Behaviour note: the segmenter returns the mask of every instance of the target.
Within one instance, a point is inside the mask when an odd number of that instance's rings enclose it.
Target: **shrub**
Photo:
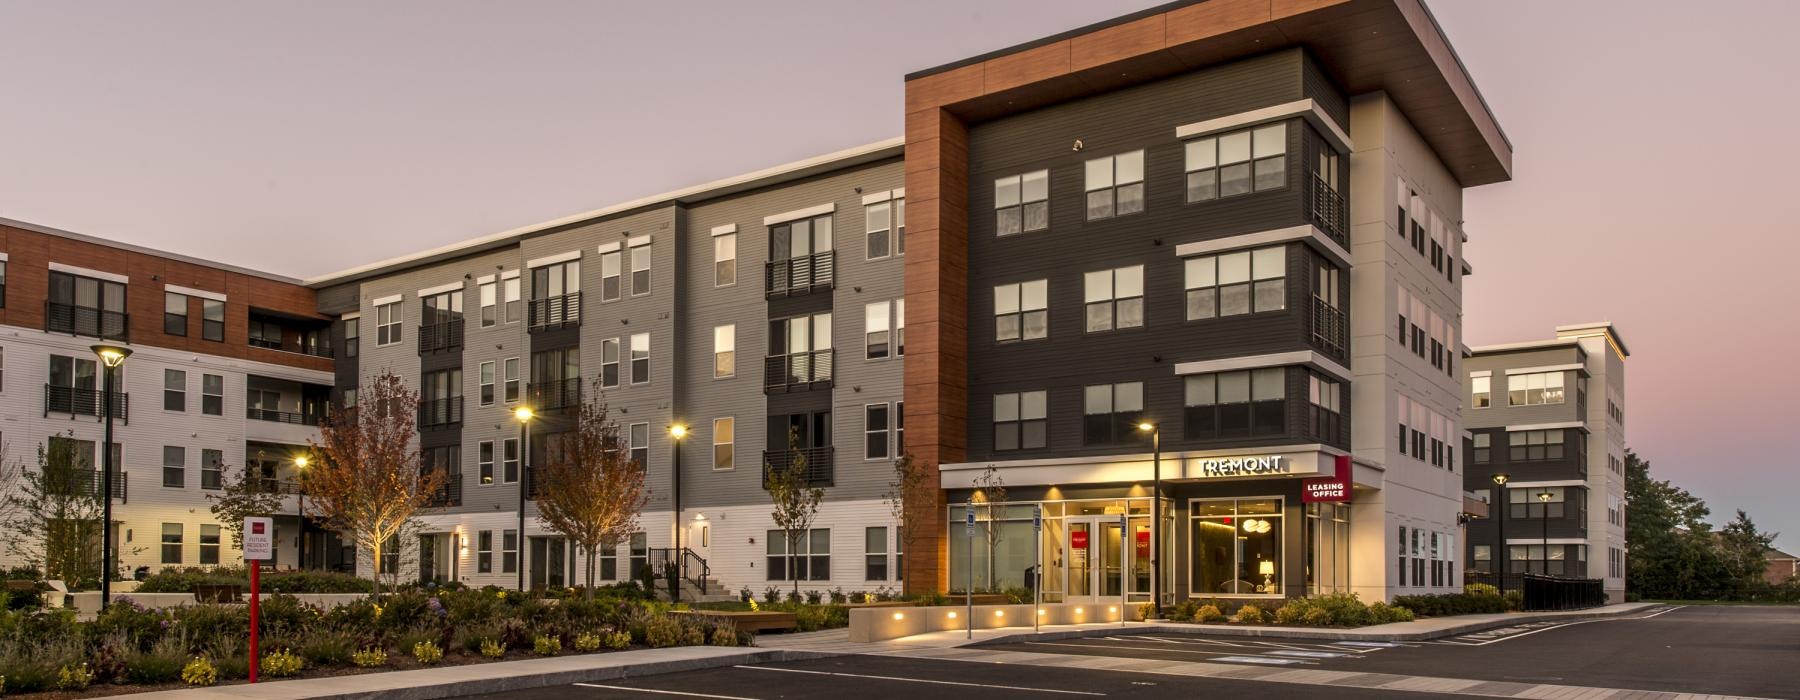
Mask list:
[[[1508,600],[1498,595],[1456,593],[1452,594],[1398,596],[1392,601],[1395,606],[1407,608],[1419,616],[1442,616],[1501,613],[1508,609]]]
[[[573,640],[573,647],[576,651],[585,653],[598,651],[602,647],[603,641],[602,637],[598,634],[590,632],[583,632],[576,635]]]
[[[442,660],[444,652],[435,642],[425,641],[416,643],[412,647],[412,653],[415,660],[423,665],[434,665]]]
[[[306,636],[299,646],[301,656],[309,663],[315,666],[337,665],[350,661],[355,651],[355,645],[349,636],[330,630],[315,630]]]
[[[1372,624],[1382,624],[1396,622],[1409,622],[1414,620],[1414,615],[1412,611],[1404,607],[1392,606],[1384,602],[1376,602],[1369,606],[1370,619]]]
[[[1265,620],[1265,615],[1261,608],[1253,604],[1246,604],[1239,608],[1233,620],[1239,624],[1262,624]]]
[[[1198,607],[1194,613],[1194,619],[1201,622],[1210,623],[1216,623],[1225,622],[1228,618],[1220,609],[1217,605],[1207,604]]]
[[[711,635],[711,645],[724,647],[739,646],[739,638],[734,625],[721,624],[713,629]]]
[[[277,678],[293,676],[304,668],[304,662],[302,658],[285,649],[283,649],[263,656],[259,665],[260,671],[270,677]]]
[[[219,658],[214,662],[220,678],[237,679],[246,678],[248,674],[249,662],[248,656],[244,654],[240,654],[232,656]]]
[[[216,683],[220,674],[218,668],[205,658],[196,656],[181,669],[181,680],[188,685],[199,686],[210,686]]]
[[[63,690],[70,690],[77,691],[86,689],[95,677],[84,662],[80,664],[69,664],[62,667],[59,671],[57,688]]]
[[[480,653],[483,657],[490,658],[500,658],[504,656],[506,650],[505,647],[495,640],[490,638],[481,640],[480,645]]]
[[[388,661],[387,651],[383,648],[378,646],[371,646],[356,651],[351,655],[352,663],[358,667],[369,668],[385,666]]]
[[[646,622],[644,634],[644,642],[652,648],[661,648],[677,646],[681,644],[682,629],[678,621],[667,615],[655,615]]]
[[[629,648],[631,641],[631,635],[626,632],[619,631],[607,634],[605,638],[605,644],[607,648],[615,650],[623,650]]]
[[[552,635],[541,635],[536,637],[533,643],[533,649],[534,653],[540,656],[554,656],[560,653],[561,649],[561,642],[560,638]]]
[[[10,655],[0,659],[0,677],[6,678],[6,690],[17,693],[27,693],[51,690],[55,688],[59,668],[54,662],[38,656]]]
[[[403,651],[409,651],[421,644],[431,644],[438,647],[441,653],[442,648],[439,642],[443,637],[442,630],[425,627],[417,627],[400,634],[395,640],[395,649]]]
[[[1472,595],[1486,595],[1499,596],[1500,592],[1497,587],[1489,584],[1481,583],[1470,583],[1465,585],[1464,589],[1464,593]]]
[[[159,643],[150,651],[128,653],[125,659],[124,676],[127,681],[140,684],[158,684],[178,681],[186,664],[187,658],[180,644]]]

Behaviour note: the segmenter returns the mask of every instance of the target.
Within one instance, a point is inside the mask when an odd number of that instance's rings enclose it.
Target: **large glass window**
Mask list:
[[[183,551],[184,527],[183,523],[163,523],[161,538],[161,564],[182,564]]]
[[[1141,438],[1141,433],[1136,427],[1141,418],[1144,407],[1143,382],[1125,382],[1123,383],[1086,386],[1084,396],[1084,444],[1091,445],[1122,444]]]
[[[1086,161],[1085,179],[1087,219],[1092,220],[1144,211],[1144,150],[1139,150]]]
[[[996,340],[1001,342],[1042,338],[1047,337],[1047,279],[999,285],[994,288],[996,329]]]
[[[1313,595],[1349,589],[1349,505],[1340,503],[1306,503],[1306,578],[1307,592]]]
[[[892,254],[900,254],[904,252],[903,244],[900,239],[904,232],[905,199],[894,199],[889,201],[872,203],[865,206],[866,257],[871,260],[885,258]]]
[[[1185,381],[1184,435],[1190,439],[1206,439],[1278,434],[1285,431],[1286,372],[1282,367],[1189,376]]]
[[[1309,373],[1309,416],[1312,434],[1324,440],[1335,441],[1340,439],[1343,409],[1342,384],[1334,379],[1323,376],[1317,373]]]
[[[865,405],[864,425],[865,439],[865,460],[880,460],[890,457],[890,427],[889,423],[890,407],[885,403]]]
[[[165,382],[163,408],[167,411],[186,411],[186,372],[182,370],[165,369]]]
[[[188,295],[172,292],[165,292],[164,333],[169,335],[184,336],[188,335],[189,303]]]
[[[801,580],[830,581],[830,529],[818,528],[803,533],[795,532],[795,541],[790,542],[786,530],[767,530],[766,535],[766,561],[767,581]],[[791,572],[789,551],[792,545]]]
[[[1285,284],[1286,256],[1284,247],[1277,246],[1267,248],[1186,259],[1184,271],[1188,320],[1210,319],[1216,317],[1281,310],[1285,308],[1286,289]]]
[[[206,340],[218,342],[223,342],[224,336],[225,302],[211,299],[202,299],[203,320],[202,329],[202,337]]]
[[[866,527],[865,532],[865,579],[871,581],[889,581],[887,547],[887,527]]]
[[[629,247],[631,270],[631,294],[636,297],[651,293],[652,246],[648,240]]]
[[[1508,375],[1509,406],[1558,404],[1564,403],[1564,373],[1560,371]]]
[[[1566,487],[1518,487],[1507,489],[1509,505],[1508,517],[1514,519],[1562,518],[1566,516]],[[1546,494],[1549,498],[1548,502],[1542,500]]]
[[[1285,124],[1278,123],[1186,142],[1185,146],[1187,202],[1197,202],[1279,188],[1286,184],[1285,155],[1287,140]]]
[[[718,470],[729,470],[734,468],[735,460],[735,417],[716,418],[713,422],[712,438],[713,444],[713,469]]]
[[[737,235],[734,231],[713,236],[714,258],[715,287],[734,286],[736,279]]]
[[[496,282],[489,281],[478,284],[478,300],[480,308],[480,326],[485,327],[490,327],[498,324],[498,287]]]
[[[735,324],[714,327],[714,378],[726,378],[735,376]]]
[[[995,179],[996,234],[1002,236],[1045,229],[1048,225],[1048,170],[1041,170],[1028,173]]]
[[[163,446],[163,487],[180,488],[185,487],[185,447],[179,446]]]
[[[1472,436],[1472,447],[1473,453],[1472,458],[1475,464],[1488,464],[1491,460],[1491,442],[1492,434],[1488,433],[1477,433]]]
[[[1471,407],[1476,409],[1490,407],[1492,403],[1491,392],[1491,376],[1472,376],[1470,380],[1471,392]]]
[[[974,506],[977,531],[972,538],[963,534],[968,505],[956,504],[948,509],[952,529],[949,541],[949,588],[958,591],[970,586],[976,591],[1000,591],[1026,585],[1026,575],[1036,562],[1038,540],[1032,522],[1034,504],[987,504],[978,502]],[[1044,535],[1049,536],[1055,528],[1051,517],[1046,517]],[[1046,557],[1046,566],[1053,563]]]
[[[1047,446],[1047,393],[1041,390],[1013,393],[996,394],[994,398],[993,417],[994,449],[1001,451],[1024,449],[1040,449]]]
[[[642,384],[650,381],[650,335],[645,333],[630,335],[631,384]]]
[[[1190,502],[1191,537],[1190,580],[1192,595],[1205,596],[1220,594],[1249,595],[1282,595],[1284,576],[1282,552],[1283,499],[1279,497],[1263,498],[1198,500]]]
[[[1144,323],[1144,269],[1142,265],[1086,273],[1084,283],[1086,318],[1086,331],[1097,332],[1126,328],[1141,327]]]
[[[1563,430],[1534,430],[1512,432],[1508,433],[1509,461],[1516,462],[1561,460],[1564,456],[1564,442],[1565,434]]]
[[[377,316],[377,346],[383,346],[398,343],[402,338],[402,312],[401,303],[397,301],[392,303],[381,305],[376,308]]]

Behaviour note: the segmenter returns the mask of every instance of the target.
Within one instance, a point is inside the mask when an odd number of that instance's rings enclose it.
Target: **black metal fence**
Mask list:
[[[1523,609],[1529,611],[1573,610],[1604,606],[1606,602],[1603,580],[1555,577],[1530,574],[1522,574]]]

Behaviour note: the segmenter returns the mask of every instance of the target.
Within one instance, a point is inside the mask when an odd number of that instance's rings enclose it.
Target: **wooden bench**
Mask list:
[[[795,614],[790,612],[767,611],[686,610],[688,611],[671,611],[676,614],[684,614],[731,621],[739,632],[785,631],[794,629],[797,623]]]
[[[199,584],[194,587],[194,595],[197,602],[202,603],[239,603],[243,594],[243,587],[233,584]]]

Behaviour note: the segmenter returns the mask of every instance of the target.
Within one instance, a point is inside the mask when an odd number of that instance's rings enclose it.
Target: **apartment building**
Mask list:
[[[919,591],[1039,585],[1052,601],[1286,596],[1350,590],[1369,600],[1461,586],[1460,349],[1463,189],[1510,179],[1511,147],[1442,33],[1419,0],[1350,0],[1299,5],[1186,0],[906,76],[904,137],[306,280],[314,304],[298,317],[330,320],[320,343],[340,351],[320,368],[334,400],[351,406],[369,378],[391,371],[421,391],[420,442],[427,465],[454,475],[423,517],[424,532],[385,562],[355,561],[356,569],[486,585],[571,583],[588,562],[536,519],[532,473],[582,401],[599,392],[645,467],[651,494],[640,533],[596,561],[602,580],[619,580],[674,551],[721,588],[899,589]],[[764,464],[786,464],[799,452],[826,501],[791,563],[762,485]],[[940,498],[897,516],[884,496],[901,453],[925,463]],[[997,497],[974,503],[977,485],[1005,483]]]
[[[210,512],[207,495],[220,493],[227,471],[245,467],[287,494],[279,520],[278,563],[295,565],[300,533],[294,458],[315,435],[334,381],[328,318],[318,312],[313,291],[293,279],[9,220],[0,223],[0,459],[35,470],[40,449],[68,440],[92,476],[89,488],[100,490],[105,407],[100,363],[92,346],[103,343],[129,346],[134,353],[114,371],[115,541],[121,570],[229,563],[242,557]],[[311,528],[308,555],[312,567],[334,566],[348,556],[334,535]],[[22,557],[0,551],[0,561],[16,566]]]
[[[1463,368],[1467,387],[1465,416],[1467,469],[1464,473],[1467,488],[1490,495],[1491,516],[1469,522],[1467,553],[1470,571],[1541,574],[1604,579],[1609,602],[1625,599],[1625,362],[1630,353],[1616,328],[1610,322],[1557,326],[1555,338],[1472,348]],[[1495,475],[1504,475],[1505,485],[1496,484]]]

